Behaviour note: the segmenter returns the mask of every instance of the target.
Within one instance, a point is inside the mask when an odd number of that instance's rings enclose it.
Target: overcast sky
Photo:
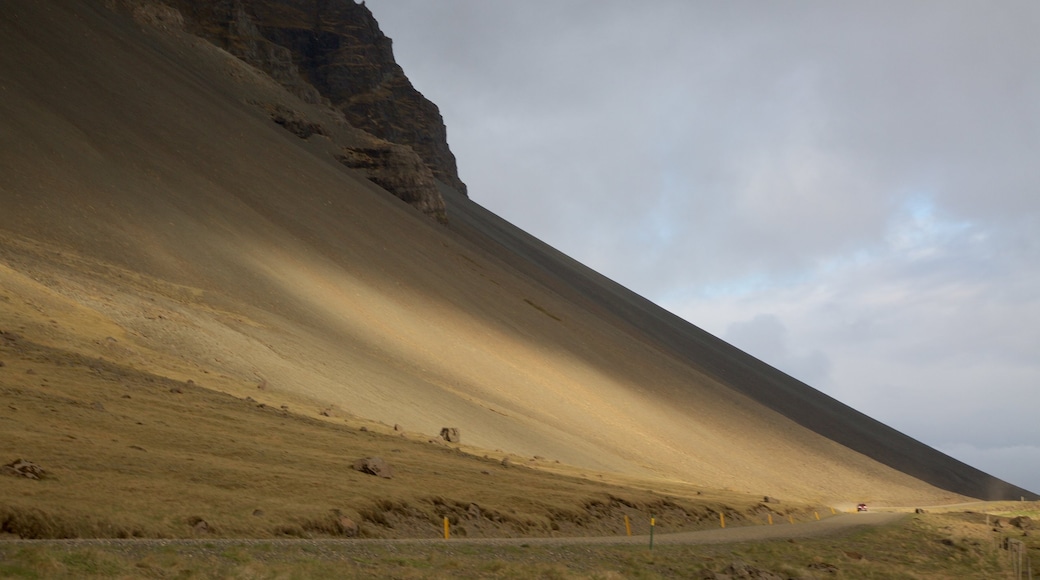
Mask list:
[[[440,107],[469,197],[541,239],[688,320],[861,411],[973,466],[1040,493],[1040,40],[1040,1],[744,2],[557,0],[497,2],[478,0],[367,0],[403,68],[417,89]]]

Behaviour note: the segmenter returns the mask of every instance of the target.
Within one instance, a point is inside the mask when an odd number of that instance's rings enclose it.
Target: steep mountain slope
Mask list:
[[[433,435],[445,426],[460,427],[465,443],[638,478],[659,478],[785,497],[836,501],[937,502],[959,498],[1033,495],[964,466],[852,411],[703,333],[523,234],[445,185],[452,225],[438,225],[336,159],[344,142],[361,143],[366,137],[318,105],[305,102],[224,51],[186,33],[151,29],[90,1],[61,0],[47,3],[15,3],[0,14],[0,328],[17,332],[28,340],[236,394],[255,393],[258,386],[314,413],[330,407]],[[302,138],[271,119],[272,106],[327,128]]]

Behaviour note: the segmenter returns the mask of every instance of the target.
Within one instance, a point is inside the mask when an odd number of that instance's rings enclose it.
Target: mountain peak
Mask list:
[[[225,0],[217,2],[206,0],[169,0],[168,4],[182,13],[188,29],[262,70],[305,101],[326,104],[340,111],[351,125],[385,141],[413,149],[435,178],[464,194],[468,190],[458,175],[455,157],[448,146],[445,126],[437,106],[416,90],[394,59],[391,39],[385,36],[368,8],[351,0]]]

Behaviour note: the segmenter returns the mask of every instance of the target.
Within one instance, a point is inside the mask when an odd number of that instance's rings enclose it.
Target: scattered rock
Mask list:
[[[845,551],[844,554],[847,557],[852,560],[862,560],[866,557],[864,555],[858,552],[852,551]]]
[[[837,566],[824,562],[814,562],[808,565],[809,569],[817,570],[831,574],[837,574],[839,570]],[[783,578],[779,576],[773,575],[768,578]],[[752,578],[761,578],[759,577],[749,577]]]
[[[768,496],[764,496],[763,501],[765,503],[779,504],[782,503],[778,499]]]
[[[127,394],[123,394],[121,397],[121,398],[126,399],[130,399],[132,398],[131,395]]]
[[[461,443],[461,434],[459,429],[455,427],[443,427],[440,432],[440,437],[446,441],[450,443]]]
[[[336,522],[336,526],[338,533],[346,537],[356,537],[359,531],[359,525],[351,519],[345,516],[340,516]]]
[[[6,366],[6,363],[4,361],[0,360],[0,367],[2,367]]]
[[[916,514],[923,514],[927,513],[925,509],[921,508],[916,508],[915,511]]]
[[[320,416],[331,417],[331,409],[325,409],[320,412]]]
[[[264,511],[261,509],[254,509],[252,513],[253,517],[260,517],[264,515]]]
[[[356,461],[353,467],[358,471],[388,479],[393,477],[393,471],[391,466],[383,459],[379,457],[368,457]]]
[[[12,332],[0,331],[0,337],[8,341],[12,342],[16,342],[20,340],[21,336],[17,334]]]
[[[504,467],[510,467],[512,464],[510,458],[506,457],[502,459],[501,464]]]
[[[171,388],[170,387],[170,392],[175,394],[179,394],[183,393],[183,389],[179,386],[175,386]]]
[[[28,460],[18,459],[0,468],[0,473],[7,475],[18,477],[22,477],[34,480],[40,480],[46,477],[46,472],[38,465]]]
[[[34,375],[37,373],[33,370],[35,369],[27,369],[26,374],[29,375]]]
[[[105,411],[105,409],[102,403],[100,402],[95,402],[91,405],[94,410],[101,411]]]
[[[361,426],[359,429],[359,431],[364,432],[368,432],[368,428],[365,426]]]
[[[393,428],[395,432],[399,432],[403,431],[403,429],[400,424],[395,424]]]
[[[467,513],[472,517],[476,519],[481,519],[481,511],[478,505],[474,503],[470,503],[467,509]]]
[[[1015,527],[1025,530],[1032,529],[1034,524],[1031,518],[1027,516],[1018,516],[1010,520],[1010,524]]]
[[[194,517],[189,519],[189,523],[192,527],[193,531],[197,533],[208,533],[210,530],[210,526],[203,518]]]
[[[723,570],[721,575],[708,576],[708,578],[716,578],[720,580],[725,578],[729,579],[752,580],[784,580],[783,576],[752,566],[740,560],[736,560]]]

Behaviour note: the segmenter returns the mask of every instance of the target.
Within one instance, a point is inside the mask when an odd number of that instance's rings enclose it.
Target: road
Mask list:
[[[121,548],[153,546],[188,547],[195,545],[226,546],[315,544],[348,546],[353,545],[361,546],[374,544],[393,545],[422,544],[483,545],[550,545],[633,544],[648,544],[649,535],[636,536],[520,538],[396,539],[391,540],[369,539],[235,539],[225,538],[203,539],[141,539],[135,540],[101,539],[45,540],[0,540],[0,548],[13,545],[51,545],[69,547],[103,546]],[[903,513],[876,513],[841,514],[816,521],[792,524],[757,525],[665,534],[656,534],[654,544],[717,544],[833,536],[849,533],[860,529],[893,523],[908,516]]]

